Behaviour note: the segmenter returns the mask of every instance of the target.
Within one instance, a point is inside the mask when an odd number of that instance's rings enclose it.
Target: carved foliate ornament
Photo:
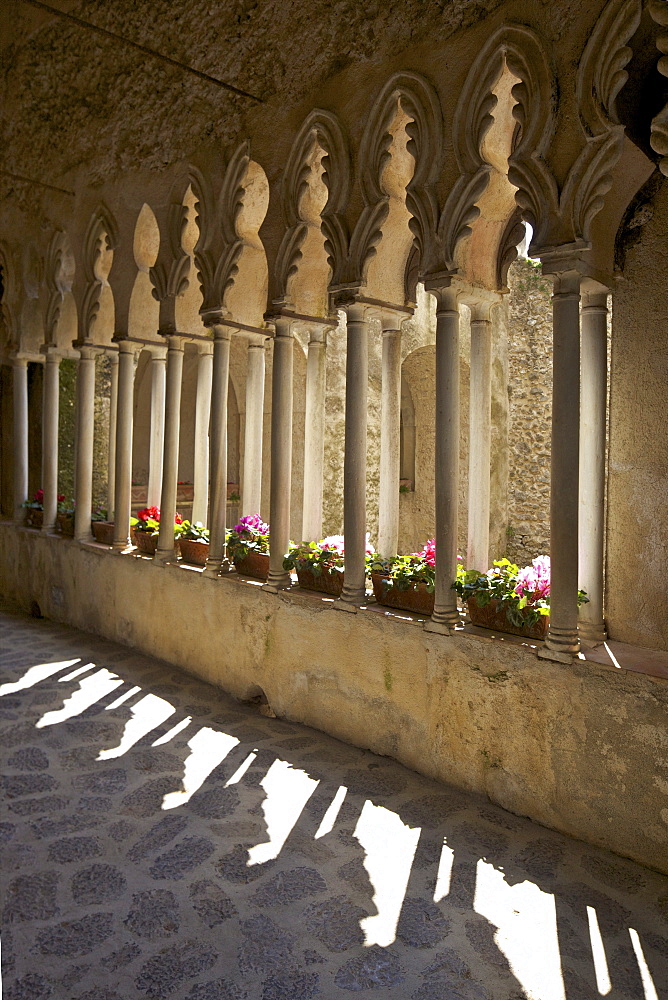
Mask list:
[[[340,258],[334,260],[333,285],[358,285],[364,283],[368,262],[375,253],[389,209],[389,196],[382,187],[382,175],[389,157],[392,136],[389,130],[399,108],[411,120],[406,127],[408,138],[407,149],[415,161],[414,173],[406,188],[406,203],[411,215],[410,228],[419,251],[429,260],[437,256],[437,223],[438,213],[435,184],[440,172],[443,127],[439,99],[432,85],[418,74],[405,72],[391,77],[381,92],[371,112],[361,144],[359,158],[359,179],[364,205],[353,232],[345,261]]]
[[[657,64],[657,70],[663,77],[668,77],[668,0],[649,0],[648,9],[654,21],[667,30],[659,34],[656,44],[661,55]],[[659,168],[664,175],[668,177],[668,102],[652,121],[650,141],[652,148],[661,158],[659,162]]]
[[[170,204],[167,210],[165,224],[161,227],[159,252],[155,263],[148,271],[153,286],[152,295],[160,304],[167,299],[174,299],[187,289],[190,264],[189,256],[182,246],[182,239],[187,220],[187,207],[181,202]]]
[[[105,283],[98,275],[97,270],[98,263],[104,250],[113,250],[118,246],[119,234],[115,219],[106,206],[101,205],[94,214],[88,227],[84,241],[83,267],[84,287],[80,310],[81,322],[80,338],[90,339],[92,327],[99,313],[101,293]]]
[[[297,271],[301,257],[301,248],[306,237],[308,227],[300,215],[299,206],[308,183],[312,157],[317,145],[325,152],[322,158],[323,175],[322,179],[328,190],[327,201],[321,212],[321,230],[325,239],[325,248],[332,273],[336,273],[341,261],[345,261],[348,247],[348,230],[343,212],[348,200],[350,185],[350,157],[346,139],[337,117],[328,111],[315,109],[306,118],[293,144],[284,173],[282,196],[282,206],[287,228],[279,249],[276,268],[276,286],[278,298],[285,298],[289,279]]]

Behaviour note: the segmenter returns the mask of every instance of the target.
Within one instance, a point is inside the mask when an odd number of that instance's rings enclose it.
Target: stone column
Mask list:
[[[209,471],[209,430],[211,407],[213,368],[213,343],[200,343],[198,351],[198,365],[195,416],[194,463],[193,470],[193,500],[191,522],[208,525]]]
[[[294,343],[290,320],[280,316],[275,319],[276,334],[273,343],[271,438],[270,532],[270,570],[265,590],[275,592],[290,585],[290,574],[282,568],[283,559],[288,550],[290,527],[292,457],[293,385],[293,351]]]
[[[42,477],[42,488],[44,492],[43,509],[43,530],[50,531],[55,527],[57,510],[58,475],[59,385],[59,370],[61,358],[56,352],[49,348],[46,353],[45,362],[43,390]]]
[[[435,515],[436,566],[434,614],[425,626],[426,630],[449,634],[459,622],[456,593],[451,587],[456,577],[459,491],[459,439],[460,435],[459,392],[459,343],[460,321],[457,291],[450,287],[428,288],[435,296],[437,304],[436,354]]]
[[[225,553],[227,487],[227,417],[230,347],[230,329],[214,321],[212,326],[214,338],[211,405],[210,456],[211,464],[210,535],[209,553],[204,575],[217,577],[221,571]]]
[[[92,489],[94,438],[95,366],[95,351],[88,347],[81,347],[78,361],[76,390],[77,398],[77,438],[74,489],[75,514],[74,519],[74,537],[76,541],[83,542],[92,540],[91,527]]]
[[[490,471],[491,441],[492,324],[490,316],[491,308],[489,303],[471,305],[471,314],[469,441],[468,532],[466,567],[483,572],[489,568]]]
[[[368,323],[365,305],[354,302],[346,306],[347,322],[347,336],[344,464],[344,585],[341,597],[334,605],[337,609],[354,612],[366,599],[365,577],[366,523],[366,487],[368,384]]]
[[[118,404],[118,382],[119,360],[118,352],[109,354],[110,368],[110,396],[109,419],[108,462],[107,485],[107,517],[109,521],[114,521],[115,498],[116,444],[116,428]]]
[[[580,274],[573,269],[553,274],[553,385],[552,408],[550,537],[551,569],[550,624],[546,645],[547,649],[568,660],[579,650],[577,593],[578,587],[579,444],[580,426]]]
[[[397,316],[389,317],[382,316],[382,361],[379,508],[378,547],[379,553],[385,559],[398,553],[399,517],[400,452],[401,444],[401,318]]]
[[[14,358],[12,362],[13,376],[13,443],[14,459],[13,463],[14,485],[14,519],[17,524],[23,524],[25,520],[25,511],[23,504],[28,498],[28,470],[29,466],[28,445],[28,393],[27,360],[22,358]]]
[[[308,344],[305,402],[304,465],[302,541],[319,541],[322,537],[322,517],[326,373],[326,335],[323,329],[313,329]]]
[[[167,351],[164,347],[151,348],[151,400],[150,423],[148,488],[147,493],[147,506],[160,506],[162,486],[164,443]]]
[[[262,473],[262,451],[264,407],[265,361],[264,338],[256,338],[248,343],[247,354],[246,402],[243,479],[242,492],[242,515],[252,515],[260,512]]]
[[[114,552],[121,553],[127,548],[129,541],[131,498],[133,422],[134,401],[135,347],[130,341],[119,341],[119,350],[115,462],[114,540],[113,545]]]
[[[180,428],[180,415],[184,346],[182,338],[177,336],[168,336],[164,438],[164,451],[160,505],[161,516],[157,550],[153,560],[159,564],[175,562],[174,534],[177,494]]]
[[[607,387],[607,292],[584,294],[581,315],[581,381],[579,484],[579,587],[587,592],[589,602],[581,606],[579,612],[579,630],[581,643],[587,647],[605,641],[606,635],[603,613],[604,555],[604,517]]]

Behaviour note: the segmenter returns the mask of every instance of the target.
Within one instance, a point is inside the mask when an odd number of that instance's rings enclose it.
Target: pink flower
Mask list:
[[[532,565],[524,567],[519,571],[514,592],[521,597],[525,595],[530,604],[539,600],[549,598],[550,592],[550,558],[546,556],[540,556],[532,561]]]
[[[242,517],[237,525],[233,529],[236,534],[241,534],[246,531],[254,534],[265,535],[269,534],[269,525],[263,522],[259,514],[255,514]]]

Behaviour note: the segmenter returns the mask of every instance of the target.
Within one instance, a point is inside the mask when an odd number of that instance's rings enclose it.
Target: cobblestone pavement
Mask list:
[[[668,996],[668,878],[512,815],[479,798],[420,777],[390,760],[359,750],[302,726],[268,718],[164,663],[76,630],[0,610],[0,744],[3,758],[2,843],[4,1000],[334,1000],[354,995],[411,1000],[585,1000],[602,996],[651,1000]]]

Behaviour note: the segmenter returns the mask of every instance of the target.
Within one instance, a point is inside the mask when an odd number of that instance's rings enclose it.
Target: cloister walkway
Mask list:
[[[656,1000],[668,996],[668,878],[500,810],[482,799],[418,776],[393,761],[350,747],[312,730],[269,717],[267,708],[242,705],[173,667],[108,641],[4,608],[0,609],[0,742],[3,764],[3,803],[0,824],[3,891],[3,1000],[307,1000],[362,996],[419,1000],[581,1000],[605,996],[614,1000]]]

